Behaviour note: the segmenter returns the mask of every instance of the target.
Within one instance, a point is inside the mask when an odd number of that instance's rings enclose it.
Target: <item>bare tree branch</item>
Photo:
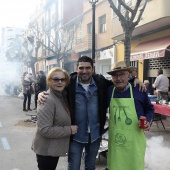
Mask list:
[[[123,6],[124,8],[132,13],[133,13],[133,10],[128,6],[127,6],[125,2],[121,0],[118,0],[119,4]]]
[[[119,18],[119,20],[123,29],[125,38],[124,42],[125,50],[125,61],[128,66],[130,63],[131,44],[131,39],[132,33],[135,28],[135,27],[140,21],[145,8],[148,0],[145,0],[145,2],[142,8],[142,9],[139,10],[140,5],[141,5],[142,0],[137,0],[135,5],[134,9],[130,8],[125,2],[125,0],[117,0],[118,4],[118,7],[116,7],[113,1],[114,0],[108,0],[108,1],[110,4],[110,6]],[[139,16],[138,14],[137,19],[135,22],[134,20],[138,12],[139,11]],[[121,9],[123,8],[124,10]]]
[[[145,2],[142,9],[140,9],[140,14],[139,12],[138,18],[136,22],[135,21],[133,25],[135,28],[136,24],[137,26],[140,21],[143,13],[147,4],[148,0],[145,0]]]
[[[112,0],[108,0],[110,4],[110,6],[116,14],[118,17],[119,15],[119,19],[124,22],[126,22],[125,18],[124,17],[121,13],[121,10],[118,10],[115,5],[113,1]],[[120,9],[121,9],[119,5],[118,4],[119,8]]]
[[[47,44],[45,44],[47,43],[42,41],[42,37],[38,37],[37,32],[41,32],[38,30],[37,29],[36,24],[38,23],[34,22],[32,23],[29,24],[30,29],[35,36],[36,38],[41,44],[45,49],[51,51],[56,57],[58,62],[67,55],[70,50],[71,52],[72,46],[72,44],[74,39],[74,35],[75,29],[73,32],[72,36],[67,32],[67,28],[63,27],[58,26],[60,25],[55,25],[55,27],[47,27],[44,25],[40,25],[40,26],[42,30],[42,34],[48,38],[49,43]],[[64,34],[68,34],[68,36],[65,40],[64,35]],[[52,33],[53,30],[54,36]]]

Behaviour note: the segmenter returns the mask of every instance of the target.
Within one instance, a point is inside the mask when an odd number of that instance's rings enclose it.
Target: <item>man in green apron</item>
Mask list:
[[[108,156],[108,170],[144,170],[144,161],[146,145],[146,141],[144,131],[148,131],[150,127],[150,122],[154,113],[153,105],[151,103],[146,92],[139,92],[139,86],[135,87],[128,82],[130,74],[129,73],[132,67],[127,67],[124,61],[122,61],[115,64],[110,72],[108,72],[112,77],[113,86],[108,89],[108,99],[110,115],[109,118],[109,133]],[[141,115],[147,118],[145,124],[144,129],[139,129],[139,119]]]

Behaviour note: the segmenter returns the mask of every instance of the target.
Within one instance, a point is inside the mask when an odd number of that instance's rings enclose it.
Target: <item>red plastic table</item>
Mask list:
[[[169,106],[167,105],[156,104],[156,102],[152,102],[153,106],[154,104],[155,113],[162,114],[160,115],[170,116],[170,104]]]

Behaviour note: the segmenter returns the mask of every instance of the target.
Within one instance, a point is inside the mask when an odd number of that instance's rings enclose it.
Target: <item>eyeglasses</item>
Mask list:
[[[115,74],[111,76],[115,79],[119,77],[120,78],[124,78],[126,74],[127,73],[118,73],[120,74]]]
[[[66,80],[66,78],[50,78],[56,83],[60,83],[58,82],[64,83]]]

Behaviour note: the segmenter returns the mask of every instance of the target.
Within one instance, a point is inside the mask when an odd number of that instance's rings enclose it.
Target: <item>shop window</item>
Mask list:
[[[106,15],[102,15],[104,16],[99,17],[99,33],[107,32],[106,31]]]
[[[138,66],[138,61],[130,61],[130,66],[133,66],[137,68]]]

